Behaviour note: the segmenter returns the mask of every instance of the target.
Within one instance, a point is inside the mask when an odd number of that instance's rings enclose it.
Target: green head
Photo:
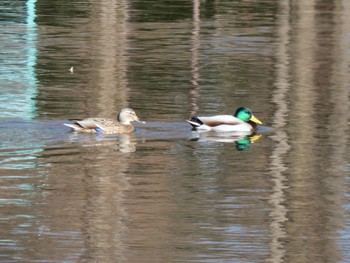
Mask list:
[[[235,141],[236,149],[239,151],[241,151],[249,149],[250,144],[251,142],[249,138],[248,137],[244,137],[246,138],[243,138],[239,140]]]
[[[251,121],[256,123],[258,124],[262,124],[260,120],[259,120],[253,115],[251,110],[245,107],[241,107],[237,109],[234,115],[237,118],[245,122]]]

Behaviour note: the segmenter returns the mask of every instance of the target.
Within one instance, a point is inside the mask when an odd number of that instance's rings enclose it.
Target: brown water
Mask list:
[[[307,262],[350,262],[349,177],[350,173],[349,138],[349,123],[350,1],[271,1],[128,1],[106,0],[56,1],[40,0],[16,1],[4,0],[0,5],[0,262]],[[265,125],[259,129],[259,135],[252,138],[193,132],[185,121],[191,115],[230,114],[240,105],[248,105]],[[136,131],[129,135],[95,135],[73,134],[63,124],[67,119],[91,116],[115,117],[120,108],[128,106],[134,109],[147,123],[136,125]]]

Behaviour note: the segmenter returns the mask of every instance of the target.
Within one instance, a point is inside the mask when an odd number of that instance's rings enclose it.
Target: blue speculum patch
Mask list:
[[[102,129],[98,127],[94,129],[97,133],[102,133],[103,131],[103,129]]]

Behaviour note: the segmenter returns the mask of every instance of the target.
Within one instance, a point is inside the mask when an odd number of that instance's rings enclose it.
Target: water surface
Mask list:
[[[64,1],[29,0],[25,1],[2,1],[0,5],[1,40],[0,65],[0,262],[350,262],[349,237],[349,82],[350,6],[348,2],[324,3],[320,1],[196,1]],[[264,125],[254,137],[193,132],[185,120],[192,115],[230,114],[241,105],[249,106]],[[94,116],[114,117],[122,107],[131,107],[148,123],[136,125],[136,131],[129,135],[102,135],[74,134],[63,124],[71,118]]]

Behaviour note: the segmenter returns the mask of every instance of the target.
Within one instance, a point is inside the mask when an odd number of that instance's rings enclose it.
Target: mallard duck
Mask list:
[[[120,133],[130,133],[134,131],[134,126],[130,122],[134,121],[142,123],[145,123],[138,118],[134,110],[127,108],[123,108],[118,115],[116,120],[112,119],[102,118],[88,118],[80,120],[76,120],[73,124],[63,124],[71,128],[76,132],[89,133],[115,134]]]
[[[207,117],[199,117],[195,116],[186,121],[191,124],[193,128],[197,130],[208,131],[210,130],[218,132],[252,132],[256,130],[257,124],[261,124],[263,123],[253,115],[251,110],[245,107],[241,107],[236,110],[235,115],[219,115]]]

